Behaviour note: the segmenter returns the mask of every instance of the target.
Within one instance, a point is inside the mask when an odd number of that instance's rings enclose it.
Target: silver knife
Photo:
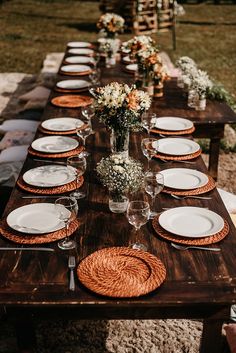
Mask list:
[[[54,195],[56,196],[50,195],[35,195],[33,196],[21,196],[22,199],[33,199],[37,198],[35,199],[46,198],[58,198],[61,196],[59,195]]]
[[[17,247],[0,247],[0,250],[8,251],[12,250],[10,251],[33,251],[35,250],[38,251],[52,252],[56,251],[52,248],[32,247],[23,248]]]

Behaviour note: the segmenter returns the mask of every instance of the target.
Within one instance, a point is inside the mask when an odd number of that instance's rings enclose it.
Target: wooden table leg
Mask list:
[[[14,324],[16,333],[18,348],[18,352],[21,353],[33,353],[35,352],[36,344],[36,338],[33,321],[31,317],[27,317],[23,318],[17,318],[14,320]]]
[[[207,320],[204,320],[202,336],[200,351],[200,353],[208,353],[212,352],[217,353],[222,353],[224,350],[224,338],[222,335],[222,326],[224,322],[224,320],[218,320],[211,319]]]
[[[217,179],[218,170],[218,166],[220,147],[220,138],[212,138],[210,141],[209,161],[209,168],[208,166],[209,173],[216,181]]]

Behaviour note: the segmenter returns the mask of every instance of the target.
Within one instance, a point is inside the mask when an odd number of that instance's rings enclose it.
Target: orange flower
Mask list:
[[[134,90],[128,94],[127,97],[128,108],[132,110],[137,110],[138,103],[138,99],[137,90]]]

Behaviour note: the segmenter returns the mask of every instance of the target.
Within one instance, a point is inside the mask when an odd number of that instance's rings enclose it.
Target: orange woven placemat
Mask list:
[[[191,154],[178,156],[162,154],[163,153],[158,153],[153,156],[156,158],[157,158],[165,160],[173,160],[171,161],[180,160],[190,160],[196,158],[201,155],[201,149],[200,149],[196,152]]]
[[[62,71],[60,70],[59,74],[69,76],[85,76],[91,74],[92,70],[89,70],[81,72],[68,72]]]
[[[29,154],[33,155],[34,156],[45,158],[50,158],[48,159],[55,158],[64,158],[80,154],[83,151],[84,147],[82,146],[80,146],[70,151],[65,152],[61,153],[49,153],[51,154],[40,152],[35,150],[30,146],[28,150]]]
[[[54,135],[67,135],[76,134],[76,129],[71,130],[67,131],[54,131],[48,130],[44,128],[40,125],[38,128],[39,131],[45,134]]]
[[[91,86],[87,86],[89,87],[85,87],[80,89],[64,89],[57,87],[54,88],[55,91],[65,93],[78,93],[82,92],[87,91],[91,88]]]
[[[56,106],[67,108],[76,108],[89,105],[92,104],[93,100],[92,98],[87,96],[71,95],[64,95],[62,96],[54,97],[51,101],[52,104]]]
[[[186,196],[197,195],[201,194],[206,193],[212,190],[216,187],[216,184],[214,180],[211,176],[208,175],[208,179],[209,179],[207,184],[201,187],[195,189],[187,190],[181,190],[170,188],[164,187],[163,192],[170,194],[172,194],[182,196]]]
[[[227,222],[228,221],[224,221],[224,226],[222,230],[214,235],[200,238],[193,238],[181,237],[177,235],[171,233],[163,229],[160,225],[158,219],[159,221],[159,215],[152,220],[152,224],[155,231],[159,236],[163,238],[172,242],[178,243],[186,245],[208,245],[219,242],[220,241],[226,237],[229,232],[229,226]]]
[[[0,225],[0,232],[2,236],[16,243],[23,244],[40,244],[53,242],[57,241],[66,237],[66,232],[65,228],[62,229],[54,232],[45,234],[33,235],[30,234],[24,235],[26,233],[21,233],[14,230],[10,228],[7,224],[5,220],[3,220]],[[68,235],[72,235],[78,228],[80,223],[77,219],[70,223],[68,231]]]
[[[190,134],[194,132],[195,131],[195,127],[193,126],[192,128],[178,131],[172,131],[162,130],[155,128],[156,129],[151,129],[152,134],[153,133],[162,134],[167,136],[168,135],[179,135]]]
[[[76,181],[73,181],[64,185],[59,186],[55,187],[46,187],[48,188],[42,187],[38,187],[30,185],[24,182],[23,178],[21,175],[17,181],[17,185],[22,189],[25,191],[36,194],[47,195],[61,194],[75,190],[77,187]],[[84,179],[82,175],[79,179],[78,187],[81,187],[84,181]]]
[[[82,260],[78,267],[77,272],[78,277],[82,284],[94,292],[101,295],[119,298],[126,297],[137,297],[148,293],[154,290],[160,286],[166,277],[166,270],[162,262],[155,256],[147,252],[140,250],[136,250],[126,247],[114,247],[110,248],[104,248],[93,253]]]

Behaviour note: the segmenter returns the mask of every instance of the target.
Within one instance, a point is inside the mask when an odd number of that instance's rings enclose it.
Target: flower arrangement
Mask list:
[[[135,36],[131,39],[124,43],[122,45],[121,50],[131,54],[133,57],[137,56],[140,51],[144,51],[148,49],[148,47],[155,45],[154,44],[154,42],[151,37],[143,35],[139,35],[141,36]]]
[[[105,33],[107,37],[112,38],[116,37],[115,36],[118,32],[122,32],[124,26],[125,20],[120,16],[114,13],[104,13],[99,19],[97,26],[101,31]]]
[[[191,58],[187,56],[183,56],[179,58],[176,62],[176,66],[180,69],[181,69],[182,72],[188,72],[186,71],[192,70],[196,68],[196,64],[194,60]]]
[[[102,39],[104,40],[100,41],[99,50],[101,52],[105,54],[107,55],[105,56],[111,57],[115,55],[118,52],[119,48],[119,40],[115,40],[108,38],[104,38]]]
[[[118,196],[127,193],[133,193],[139,190],[143,182],[144,175],[142,165],[140,162],[135,160],[131,158],[126,158],[118,154],[113,154],[105,158],[102,158],[100,162],[97,165],[96,170],[99,177],[103,185],[108,188],[109,191],[112,192]]]
[[[137,89],[134,85],[130,87],[126,84],[121,84],[117,82],[113,82],[105,86],[97,88],[96,93],[96,98],[95,105],[96,115],[99,116],[101,122],[103,122],[107,127],[112,129],[122,134],[123,132],[140,127],[140,117],[143,112],[149,109],[151,104],[151,100],[147,93]]]
[[[206,92],[210,89],[212,88],[213,84],[208,75],[205,71],[198,69],[195,74],[192,81],[191,86],[198,94],[201,97],[203,94],[205,97]]]

